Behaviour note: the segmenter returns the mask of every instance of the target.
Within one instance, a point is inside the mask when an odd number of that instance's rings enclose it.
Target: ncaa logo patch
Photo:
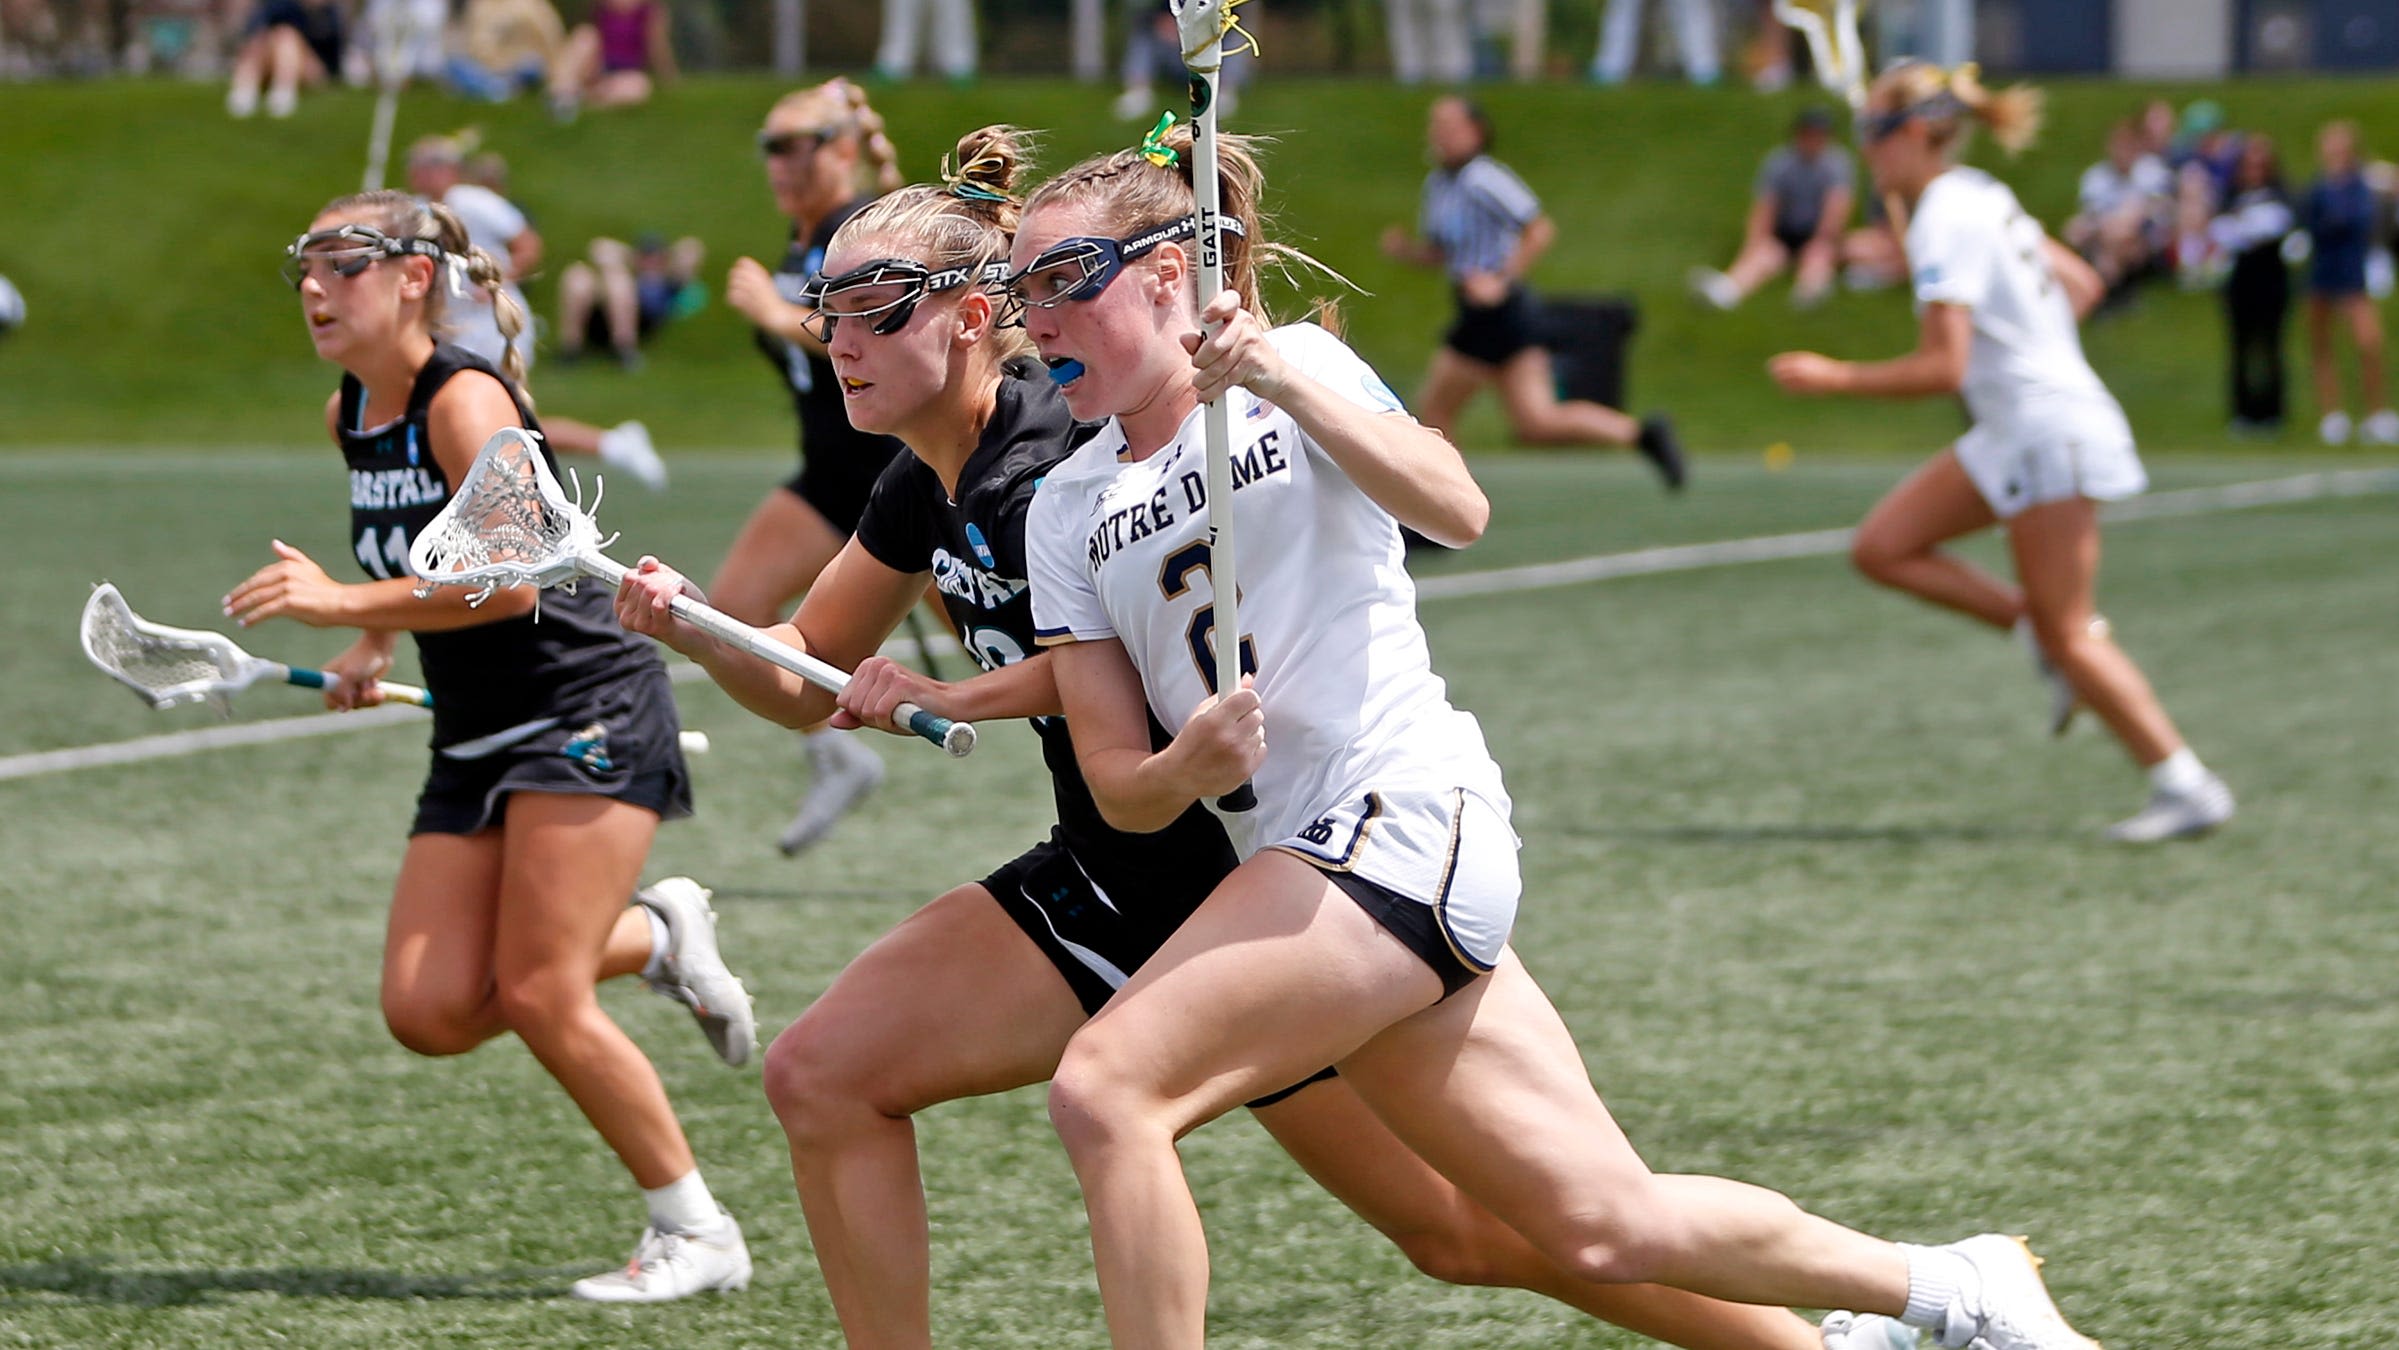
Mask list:
[[[975,523],[970,522],[965,525],[965,536],[976,558],[986,567],[996,567],[996,560],[983,535]]]

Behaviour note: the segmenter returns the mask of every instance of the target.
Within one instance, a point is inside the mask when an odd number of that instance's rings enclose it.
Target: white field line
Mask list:
[[[1836,554],[1846,550],[1852,531],[1833,529],[1638,550],[1551,563],[1436,576],[1418,582],[1420,598],[1439,599],[1524,591],[1627,577],[1765,561]],[[191,754],[225,747],[296,740],[427,719],[429,714],[413,707],[389,706],[336,715],[322,713],[200,729],[0,758],[0,781]],[[2399,469],[2300,474],[2286,478],[2159,493],[2107,508],[2108,520],[2131,521],[2193,516],[2258,507],[2399,491]],[[706,678],[699,666],[679,661],[668,669],[677,684]],[[882,650],[895,658],[913,652],[913,641],[897,638]],[[955,641],[937,635],[932,645],[936,653],[957,653]]]
[[[1523,591],[1652,574],[1840,553],[1847,550],[1853,530],[1834,529],[1646,549],[1549,563],[1436,576],[1417,582],[1419,598],[1438,599]],[[2118,522],[2201,515],[2271,505],[2399,491],[2399,470],[2360,470],[2297,475],[2286,478],[2158,493],[2104,508],[2105,519]]]

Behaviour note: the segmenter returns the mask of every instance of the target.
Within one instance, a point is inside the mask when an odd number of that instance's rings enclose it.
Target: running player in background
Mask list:
[[[1126,151],[1081,163],[1031,194],[1012,253],[1027,328],[1076,415],[1108,424],[1042,481],[1025,528],[1035,616],[1093,799],[1115,829],[1140,833],[1250,783],[1257,801],[1230,822],[1242,863],[1068,1043],[1052,1081],[1049,1109],[1083,1186],[1109,1327],[1116,1345],[1195,1350],[1204,1342],[1209,1255],[1175,1140],[1241,1102],[1301,1080],[1326,1063],[1393,1134],[1562,1270],[1596,1283],[1656,1283],[1742,1303],[1866,1309],[1994,1350],[2092,1350],[2061,1318],[2021,1244],[1995,1233],[1942,1247],[1899,1247],[1809,1215],[1775,1192],[1712,1177],[1653,1175],[1597,1097],[1576,1043],[1508,945],[1520,888],[1509,799],[1474,718],[1449,704],[1418,624],[1399,529],[1457,546],[1481,534],[1490,510],[1454,445],[1406,415],[1381,379],[1334,335],[1312,323],[1267,329],[1257,299],[1262,175],[1239,137],[1220,140],[1228,290],[1198,306],[1191,252],[1162,229],[1194,211],[1186,134],[1161,157]],[[1202,400],[1228,399],[1245,652],[1254,676],[1220,697],[1210,688],[1215,604]],[[1152,721],[1181,727],[1161,751]]]
[[[756,139],[776,206],[793,223],[789,248],[774,272],[747,256],[735,261],[727,281],[726,300],[755,326],[759,348],[778,371],[792,396],[799,425],[802,461],[798,473],[763,498],[742,528],[708,588],[717,609],[758,627],[780,622],[853,533],[876,478],[901,448],[896,440],[853,430],[821,342],[807,330],[813,308],[801,294],[836,230],[877,193],[901,186],[896,154],[863,90],[844,78],[785,95],[771,109]],[[783,853],[794,854],[812,845],[880,784],[886,771],[876,752],[846,731],[820,727],[804,731],[811,785],[777,842]]]
[[[406,560],[412,535],[430,523],[490,435],[507,426],[539,430],[514,375],[439,340],[452,265],[492,296],[500,331],[512,337],[524,318],[501,289],[498,261],[471,245],[455,215],[400,192],[374,191],[333,201],[288,250],[284,273],[297,288],[316,352],[346,372],[324,415],[350,471],[351,536],[368,581],[343,585],[290,545],[226,596],[224,611],[245,626],[276,618],[362,631],[325,669],[341,678],[325,692],[330,707],[351,708],[389,667],[398,633],[413,633],[434,703],[432,758],[393,895],[383,965],[381,1008],[395,1038],[419,1055],[454,1056],[513,1031],[576,1103],[644,1192],[649,1223],[626,1267],[574,1283],[579,1298],[645,1303],[747,1285],[751,1267],[739,1226],[709,1193],[654,1067],[597,1002],[597,982],[635,973],[691,1009],[726,1062],[743,1063],[755,1039],[748,995],[719,959],[707,892],[685,877],[634,890],[658,825],[692,810],[671,688],[655,652],[620,629],[604,593],[547,595],[529,589],[497,592],[477,608],[454,588],[420,599]]]
[[[1556,229],[1519,176],[1490,156],[1491,128],[1480,106],[1461,96],[1436,99],[1428,116],[1428,142],[1437,166],[1427,178],[1418,238],[1393,225],[1384,232],[1382,250],[1397,261],[1444,269],[1453,286],[1459,313],[1434,355],[1416,400],[1425,424],[1453,440],[1458,416],[1468,400],[1485,385],[1497,388],[1514,438],[1525,444],[1544,446],[1594,445],[1633,448],[1650,461],[1670,488],[1681,488],[1688,472],[1670,421],[1660,414],[1640,420],[1596,402],[1558,399],[1550,354],[1535,332],[1538,303],[1526,286],[1526,276],[1555,240]]]
[[[1040,478],[1098,428],[1076,422],[1016,328],[998,328],[989,272],[1005,258],[1018,208],[1011,194],[1021,150],[1013,130],[994,126],[961,140],[950,185],[905,187],[860,210],[831,243],[816,317],[856,422],[900,437],[911,449],[880,479],[856,533],[776,636],[857,672],[840,701],[842,722],[884,729],[902,699],[952,718],[1032,717],[1050,772],[1058,819],[1049,839],[983,878],[940,895],[856,959],[768,1051],[766,1088],[784,1128],[819,1264],[850,1345],[930,1346],[929,1229],[911,1117],[937,1103],[1047,1080],[1070,1036],[1236,864],[1222,827],[1195,803],[1154,834],[1126,836],[1104,823],[1082,779],[1033,626],[1025,575],[1025,516]],[[1425,1271],[1452,1282],[1526,1287],[1672,1343],[1715,1350],[1818,1350],[1817,1330],[1784,1310],[1726,1305],[1673,1290],[1577,1281],[1412,1155],[1337,1076],[1319,1075],[1249,1104],[1258,1121],[1320,1183],[1393,1239]],[[673,618],[668,603],[687,588],[675,573],[645,558],[619,594],[621,620],[688,653],[752,712],[790,726],[833,713],[832,697]],[[946,685],[872,655],[930,580],[984,675]]]
[[[1971,127],[1980,123],[2011,153],[2028,143],[2038,127],[2038,95],[2025,86],[1993,94],[1968,65],[1951,71],[1918,62],[1894,68],[1876,81],[1858,125],[1878,188],[1908,205],[1906,244],[1921,319],[1918,348],[1893,360],[1860,364],[1805,352],[1780,354],[1769,363],[1772,376],[1791,393],[1908,397],[1962,395],[1975,425],[1888,494],[1857,528],[1852,559],[1868,578],[2020,635],[2052,690],[2051,730],[2061,735],[2078,707],[2089,707],[2150,778],[2146,807],[2107,831],[2118,842],[2145,843],[2205,833],[2234,815],[2232,792],[2190,751],[2136,664],[2115,643],[2094,606],[2100,551],[2098,503],[2134,496],[2148,484],[2124,413],[2083,357],[2071,292],[2096,290],[2088,265],[2041,232],[2005,184],[1955,161]],[[2011,586],[1939,546],[2003,522],[2018,576]]]

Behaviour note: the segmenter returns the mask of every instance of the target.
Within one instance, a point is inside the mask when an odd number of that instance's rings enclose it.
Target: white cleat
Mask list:
[[[2386,408],[2373,412],[2365,419],[2361,428],[2361,437],[2366,443],[2385,446],[2399,443],[2399,412]]]
[[[2319,421],[2319,439],[2326,446],[2346,445],[2351,438],[2353,427],[2352,420],[2346,412],[2336,410],[2325,414]]]
[[[2236,802],[2227,784],[2211,772],[2191,790],[2178,792],[2154,788],[2146,806],[2137,814],[2108,828],[2105,835],[2112,843],[2147,844],[2203,835],[2225,824],[2235,815]]]
[[[668,484],[668,470],[662,458],[658,453],[644,423],[629,419],[602,433],[598,441],[598,456],[604,465],[626,471],[650,491],[662,491]]]
[[[778,839],[777,848],[787,856],[797,855],[821,840],[851,810],[870,795],[883,781],[886,771],[880,757],[862,742],[850,739],[848,732],[824,731],[811,738],[841,737],[822,746],[809,745],[812,781],[795,814]]]
[[[1694,294],[1716,309],[1728,312],[1738,307],[1743,298],[1739,285],[1728,274],[1716,269],[1702,266],[1691,268],[1687,274],[1687,283]]]
[[[711,1230],[691,1233],[666,1232],[653,1227],[645,1231],[624,1269],[576,1281],[570,1289],[574,1298],[610,1303],[656,1303],[679,1299],[703,1292],[736,1292],[748,1287],[753,1267],[738,1222],[720,1207],[718,1224]]]
[[[655,991],[688,1007],[720,1059],[729,1065],[740,1066],[751,1057],[757,1036],[751,996],[722,960],[716,937],[716,917],[709,903],[711,893],[688,877],[670,877],[635,893],[634,901],[658,915],[667,927],[668,944],[660,975],[644,981]]]
[[[1917,1331],[1894,1318],[1878,1314],[1855,1314],[1845,1311],[1827,1313],[1819,1329],[1825,1350],[1919,1350],[1920,1340]]]
[[[1945,1249],[1964,1257],[1979,1275],[1979,1289],[1962,1295],[1946,1312],[1946,1325],[1935,1334],[1940,1346],[1976,1350],[2101,1350],[2097,1342],[2074,1331],[2048,1293],[2039,1273],[2041,1262],[2020,1237],[1986,1234],[1950,1244]]]

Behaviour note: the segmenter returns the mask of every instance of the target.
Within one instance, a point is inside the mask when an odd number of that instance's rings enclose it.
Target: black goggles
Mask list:
[[[353,278],[378,261],[412,255],[441,259],[445,253],[436,241],[418,238],[395,238],[369,226],[352,224],[303,234],[287,247],[280,271],[286,282],[296,290],[320,263],[334,276]]]
[[[819,273],[810,277],[801,290],[799,302],[813,310],[802,320],[804,329],[821,342],[830,343],[839,320],[871,321],[870,332],[884,336],[905,328],[924,297],[974,282],[995,286],[1006,279],[1008,270],[1004,261],[935,269],[907,259],[878,259],[831,278]],[[849,296],[846,307],[840,298]]]
[[[811,155],[822,146],[843,134],[847,127],[833,127],[804,131],[790,131],[778,133],[762,130],[756,134],[756,145],[761,158],[776,158],[797,155]]]
[[[1945,90],[1918,103],[1880,113],[1860,112],[1856,118],[1856,129],[1861,144],[1873,147],[1896,132],[1908,122],[1920,118],[1931,119],[1951,114],[1964,109],[1964,104],[1952,93]]]
[[[1069,302],[1087,302],[1101,296],[1127,264],[1142,258],[1164,243],[1191,239],[1196,233],[1196,216],[1179,216],[1121,239],[1090,236],[1067,237],[1041,252],[1022,269],[1006,277],[1004,282],[1008,303],[1001,326],[1021,325],[1025,308],[1050,309]],[[1228,217],[1219,217],[1222,229],[1230,235],[1244,235],[1240,222]]]

